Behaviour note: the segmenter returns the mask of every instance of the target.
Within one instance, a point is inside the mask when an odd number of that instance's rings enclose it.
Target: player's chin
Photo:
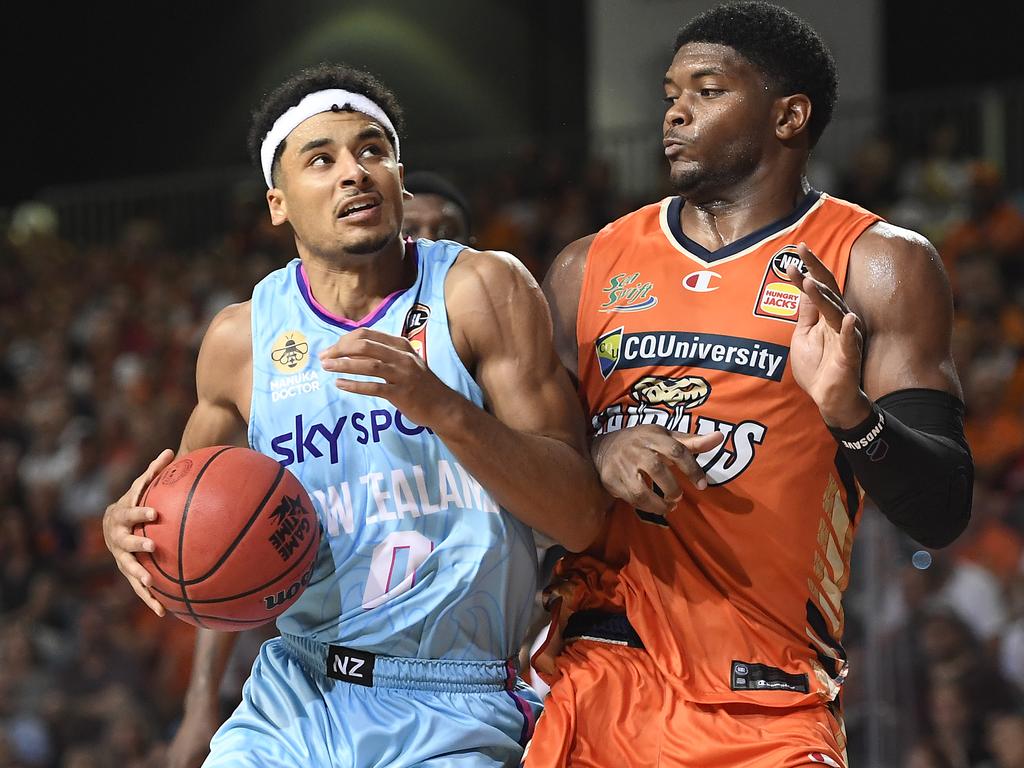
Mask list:
[[[348,253],[356,255],[366,255],[381,251],[394,240],[400,236],[400,228],[396,226],[380,227],[347,233],[344,239],[344,248]]]
[[[700,187],[704,176],[701,168],[696,162],[689,160],[675,160],[670,163],[669,179],[672,186],[678,193],[684,196]]]

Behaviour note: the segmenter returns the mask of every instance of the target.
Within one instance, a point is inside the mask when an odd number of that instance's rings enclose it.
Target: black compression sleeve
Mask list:
[[[973,460],[964,435],[964,405],[959,399],[945,392],[927,389],[907,389],[884,395],[874,404],[872,413],[864,422],[849,430],[831,430],[865,492],[894,524],[925,547],[938,548],[952,543],[965,528],[970,517],[974,474]]]

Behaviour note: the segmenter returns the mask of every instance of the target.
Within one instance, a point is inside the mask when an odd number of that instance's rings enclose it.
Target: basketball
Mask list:
[[[184,621],[200,627],[223,631],[240,631],[268,623],[294,603],[310,580],[320,538],[320,527],[311,500],[295,476],[270,457],[243,447],[217,446],[195,450],[169,464],[148,486],[139,504],[157,510],[157,520],[137,527],[136,532],[155,541],[153,553],[139,553],[138,560],[152,576],[151,592],[168,611]]]

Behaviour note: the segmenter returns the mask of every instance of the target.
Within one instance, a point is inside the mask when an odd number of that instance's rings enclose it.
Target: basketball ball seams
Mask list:
[[[320,544],[312,538],[307,544],[300,558],[273,579],[255,588],[233,595],[223,597],[198,599],[193,597],[189,597],[189,602],[195,604],[211,604],[236,600],[265,590],[278,583],[298,567],[305,566],[311,566],[312,562],[308,563],[304,562],[304,558],[314,544]],[[181,601],[177,597],[161,592],[169,598]]]
[[[280,466],[276,476],[262,500],[257,506],[255,511],[235,538],[228,546],[225,551],[206,573],[192,579],[184,580],[182,570],[182,579],[179,583],[182,587],[191,586],[203,581],[213,575],[228,559],[253,525],[258,520],[266,505],[280,484],[285,474],[285,467]],[[185,520],[183,515],[182,522],[182,533],[184,530]],[[198,475],[195,482],[199,481]]]
[[[229,633],[267,624],[294,604],[312,576],[324,530],[315,508],[298,479],[271,457],[241,446],[223,445],[197,449],[168,466],[141,492],[139,505],[157,508],[160,518],[157,523],[140,521],[134,529],[157,542],[154,552],[139,552],[136,557],[152,576],[151,592],[175,618],[200,627]]]
[[[184,582],[184,566],[183,559],[186,523],[190,507],[196,490],[203,476],[216,458],[233,449],[231,445],[218,451],[209,458],[197,474],[189,491],[184,505],[179,527],[178,556],[178,565],[179,575],[178,582],[181,588],[183,601],[187,610],[196,621],[198,625],[205,628],[206,624],[196,615],[191,606],[187,593],[187,588]]]
[[[186,617],[190,616],[199,619],[207,619],[214,620],[219,623],[228,623],[234,625],[246,625],[261,626],[268,623],[265,619],[251,620],[235,619],[224,617],[201,614],[197,614],[191,611],[178,611],[167,609],[172,615]],[[208,628],[203,623],[204,628]]]

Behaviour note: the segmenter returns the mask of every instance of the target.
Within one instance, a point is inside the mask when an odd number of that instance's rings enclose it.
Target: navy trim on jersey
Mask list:
[[[790,214],[737,240],[714,251],[710,251],[684,234],[682,230],[680,216],[684,199],[678,196],[669,203],[667,214],[667,221],[670,232],[680,246],[705,262],[713,262],[732,256],[797,223],[821,197],[821,192],[812,189]]]

